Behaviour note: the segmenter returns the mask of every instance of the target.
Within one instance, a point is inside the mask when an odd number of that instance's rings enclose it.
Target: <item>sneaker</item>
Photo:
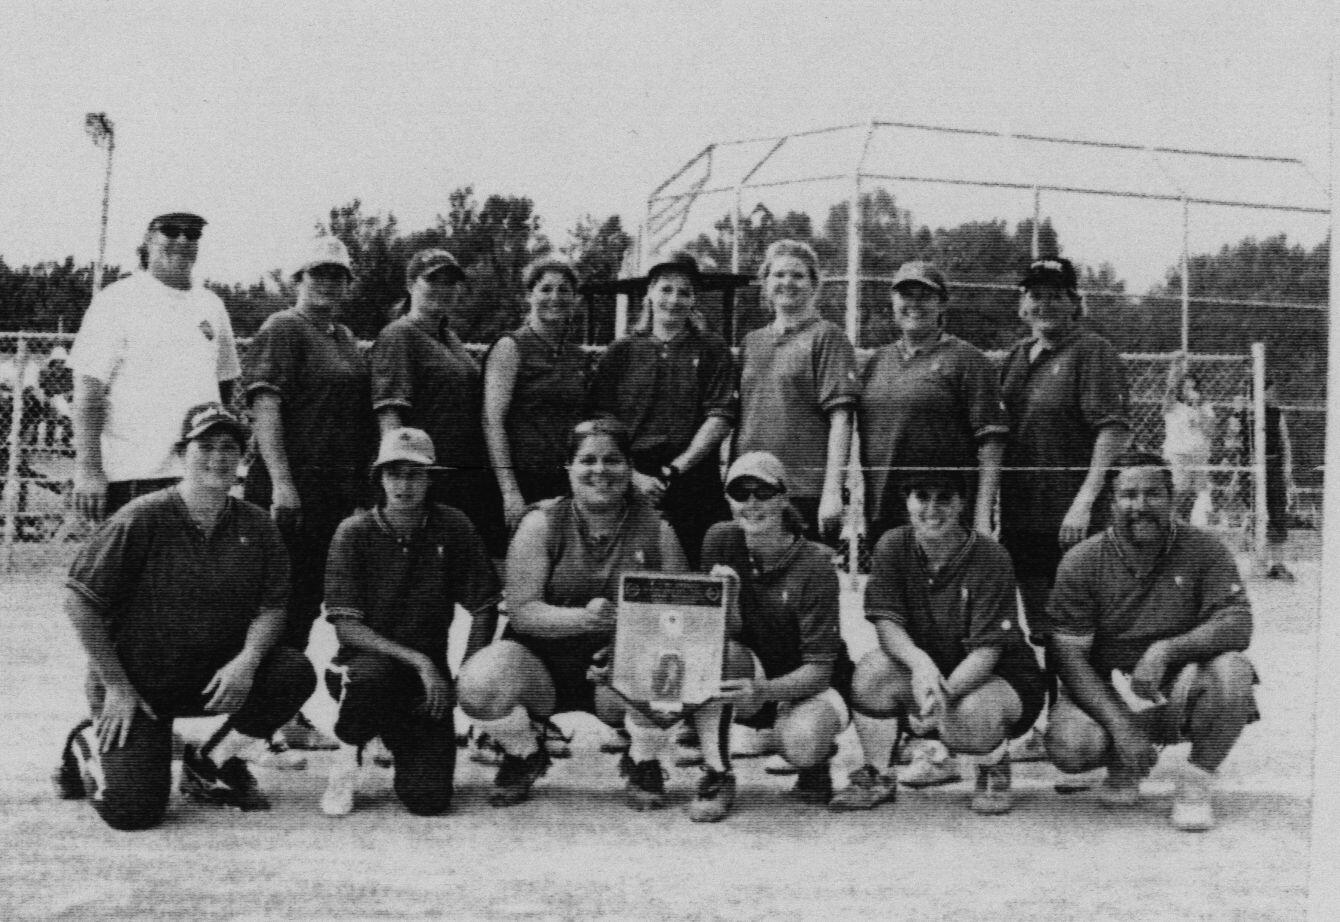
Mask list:
[[[665,805],[665,781],[667,776],[658,760],[653,759],[641,762],[634,762],[626,753],[620,760],[619,773],[627,779],[626,789],[628,804],[637,811],[660,809]]]
[[[471,740],[469,748],[469,759],[473,762],[485,765],[501,765],[505,754],[503,747],[486,732],[480,732]]]
[[[381,769],[391,769],[394,765],[394,758],[381,737],[375,737],[363,746],[363,762],[370,761]]]
[[[1286,582],[1295,582],[1296,578],[1289,569],[1282,564],[1277,563],[1271,566],[1266,576],[1271,579],[1277,579]]]
[[[737,724],[732,727],[731,742],[731,754],[733,758],[757,758],[774,754],[780,751],[780,744],[776,730],[772,728],[755,729],[744,725]]]
[[[524,757],[520,757],[505,753],[495,779],[495,789],[489,798],[489,803],[495,807],[511,806],[528,800],[533,784],[548,770],[551,761],[545,748],[541,745],[532,753]]]
[[[694,798],[689,807],[689,815],[692,822],[718,822],[729,813],[733,805],[736,793],[736,777],[731,771],[718,772],[707,767],[698,784]]]
[[[607,737],[600,745],[600,751],[609,754],[619,754],[627,752],[630,745],[630,739],[625,729],[621,727],[614,729],[614,733],[612,737]]]
[[[842,812],[846,811],[869,810],[883,803],[896,801],[897,792],[897,781],[893,776],[881,774],[871,765],[865,765],[850,773],[848,786],[834,793],[828,804],[830,810]]]
[[[765,773],[772,775],[782,776],[795,774],[800,770],[790,762],[782,755],[779,753],[768,757],[763,766]]]
[[[1133,807],[1138,805],[1140,797],[1140,776],[1115,766],[1109,766],[1106,777],[1099,789],[1098,795],[1100,802],[1111,807]]]
[[[90,761],[96,754],[96,749],[90,750],[83,733],[93,726],[93,720],[86,718],[74,727],[69,733],[61,753],[59,764],[51,776],[54,792],[59,799],[76,800],[85,798],[88,793],[81,765]]]
[[[833,789],[829,762],[827,760],[811,768],[797,770],[796,781],[791,793],[795,798],[807,803],[828,804],[833,796]]]
[[[1187,770],[1177,781],[1174,793],[1170,818],[1172,826],[1180,831],[1193,832],[1209,831],[1214,825],[1214,821],[1210,785],[1210,774],[1189,765]]]
[[[234,757],[217,766],[194,746],[188,743],[184,749],[180,786],[181,792],[192,800],[209,805],[234,807],[243,811],[269,810],[271,804],[261,790],[243,759]]]
[[[320,801],[320,809],[326,816],[346,816],[354,810],[357,789],[362,767],[362,754],[357,746],[342,746],[333,763],[327,785]]]
[[[281,739],[276,737],[266,742],[264,748],[257,758],[252,760],[253,764],[262,768],[281,771],[297,771],[306,769],[308,764],[307,756],[289,748]]]
[[[1013,805],[1011,764],[1007,752],[997,763],[977,766],[976,788],[970,804],[971,811],[986,815],[998,815],[1010,812]]]
[[[571,748],[572,734],[565,735],[559,727],[550,719],[545,719],[540,728],[542,743],[548,755],[552,758],[564,759],[570,758],[572,754]]]
[[[951,755],[946,747],[937,741],[930,741],[917,749],[909,766],[899,773],[898,780],[902,785],[912,788],[923,788],[944,785],[956,782],[962,778],[957,759]]]
[[[704,761],[701,748],[696,744],[687,744],[676,741],[673,762],[678,767],[690,767],[702,765]]]
[[[319,750],[335,750],[339,748],[339,741],[327,735],[315,727],[303,713],[299,712],[280,730],[281,740],[291,749],[314,751]]]

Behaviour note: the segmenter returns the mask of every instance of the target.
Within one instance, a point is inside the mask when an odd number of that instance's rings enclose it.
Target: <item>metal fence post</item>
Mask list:
[[[21,433],[25,374],[28,349],[28,338],[20,333],[17,339],[17,348],[15,356],[15,379],[12,394],[12,405],[10,425],[7,440],[9,450],[3,499],[4,516],[3,543],[3,569],[8,570],[12,564],[14,547],[17,537],[17,520],[21,496],[23,491],[19,476],[21,468]]]
[[[1254,479],[1254,549],[1257,571],[1263,570],[1266,562],[1266,553],[1268,514],[1266,499],[1267,485],[1266,460],[1266,423],[1265,384],[1266,362],[1265,345],[1259,341],[1251,344],[1253,391],[1253,442],[1252,463]]]

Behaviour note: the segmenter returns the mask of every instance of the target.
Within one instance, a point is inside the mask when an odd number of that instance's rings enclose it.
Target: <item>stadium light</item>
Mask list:
[[[86,131],[97,147],[106,149],[107,155],[104,179],[98,252],[92,287],[92,295],[101,290],[107,232],[111,175],[115,143],[114,124],[104,112],[92,113],[86,113],[84,125]]]

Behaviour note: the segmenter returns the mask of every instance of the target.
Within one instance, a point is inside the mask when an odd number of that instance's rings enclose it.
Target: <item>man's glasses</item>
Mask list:
[[[727,497],[742,504],[752,497],[762,502],[770,501],[784,492],[782,488],[762,482],[737,481],[730,484],[726,489]]]
[[[187,241],[194,242],[199,240],[202,234],[202,228],[198,226],[184,226],[173,224],[162,224],[157,226],[158,232],[171,241],[183,236]]]

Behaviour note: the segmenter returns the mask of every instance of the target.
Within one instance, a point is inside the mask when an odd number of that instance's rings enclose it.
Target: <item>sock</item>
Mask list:
[[[517,704],[507,716],[494,720],[474,720],[476,731],[485,732],[500,745],[507,754],[522,758],[530,755],[537,751],[538,745],[535,729],[532,725],[530,716],[523,706]]]
[[[1003,740],[999,745],[986,754],[968,756],[969,761],[979,767],[987,767],[996,765],[1008,758],[1008,742]]]
[[[855,712],[853,718],[857,734],[867,763],[871,765],[881,774],[888,775],[893,774],[894,747],[898,740],[899,730],[899,721],[897,717],[881,718]]]
[[[694,723],[698,732],[704,763],[707,768],[717,772],[729,771],[731,767],[729,759],[730,747],[730,730],[733,719],[733,707],[715,702],[705,705],[694,714]]]
[[[630,712],[625,715],[624,726],[630,740],[628,755],[633,762],[640,763],[652,760],[658,760],[670,741],[670,731],[650,723],[642,723]]]
[[[200,752],[216,766],[221,766],[231,758],[246,758],[259,754],[259,750],[266,745],[266,740],[241,734],[226,723],[211,736],[201,748]]]

